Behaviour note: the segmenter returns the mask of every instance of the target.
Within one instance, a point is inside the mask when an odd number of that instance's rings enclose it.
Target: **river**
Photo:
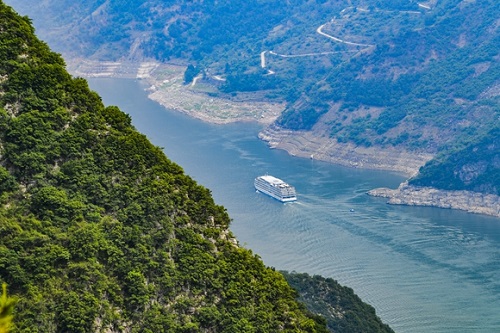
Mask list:
[[[366,302],[374,306],[379,316],[397,332],[447,332],[500,332],[500,219],[445,209],[386,205],[385,199],[369,197],[364,192],[375,187],[396,187],[405,177],[394,173],[346,168],[318,161],[293,157],[282,151],[269,149],[257,136],[259,125],[246,123],[223,125],[208,124],[179,113],[167,110],[149,99],[140,82],[126,79],[90,79],[90,86],[102,96],[105,105],[117,105],[132,117],[134,126],[156,145],[162,147],[169,158],[182,166],[186,173],[211,190],[216,202],[226,207],[232,219],[231,229],[241,244],[260,256],[267,265],[281,269],[331,277],[351,288]],[[253,178],[266,173],[279,177],[296,187],[299,201],[285,205],[254,191]]]

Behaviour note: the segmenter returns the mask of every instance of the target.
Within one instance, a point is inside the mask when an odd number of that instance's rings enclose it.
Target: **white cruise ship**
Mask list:
[[[259,176],[260,177],[255,178],[254,185],[257,191],[261,192],[270,196],[282,202],[291,202],[297,200],[295,188],[292,186],[279,179],[269,175]]]

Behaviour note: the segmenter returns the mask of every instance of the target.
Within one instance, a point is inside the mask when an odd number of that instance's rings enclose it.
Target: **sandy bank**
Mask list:
[[[185,66],[169,65],[163,64],[154,70],[149,77],[145,78],[150,86],[150,91],[149,98],[156,101],[166,108],[182,112],[207,122],[222,124],[234,122],[250,121],[265,124],[272,124],[284,109],[285,105],[281,103],[273,103],[257,100],[247,100],[241,99],[237,100],[218,97],[218,92],[212,85],[205,82],[201,77],[196,80],[196,84],[183,84]]]

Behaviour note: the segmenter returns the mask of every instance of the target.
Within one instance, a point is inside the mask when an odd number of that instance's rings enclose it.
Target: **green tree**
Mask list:
[[[4,282],[2,285],[2,294],[0,298],[0,333],[8,333],[14,326],[14,314],[13,316],[14,307],[16,303],[16,298],[8,297],[7,292],[7,286]]]

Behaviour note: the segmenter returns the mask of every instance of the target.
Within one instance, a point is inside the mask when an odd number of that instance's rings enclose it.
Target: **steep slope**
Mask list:
[[[262,96],[287,101],[287,108],[264,136],[271,142],[281,140],[283,147],[293,146],[298,132],[312,138],[315,156],[338,155],[337,151],[342,150],[345,156],[355,155],[345,164],[366,165],[364,152],[396,151],[395,155],[417,156],[417,161],[427,161],[429,156],[438,156],[442,161],[447,155],[465,151],[471,143],[481,141],[500,126],[500,27],[498,20],[500,9],[496,0],[446,0],[422,2],[411,0],[359,0],[346,2],[321,0],[263,1],[207,1],[193,2],[149,0],[131,3],[127,2],[96,0],[74,4],[64,0],[51,0],[35,5],[26,0],[10,0],[36,15],[45,35],[63,52],[71,56],[110,60],[123,59],[178,59],[196,64],[206,78],[215,77],[226,79],[219,87],[221,96],[229,97],[240,92],[265,91]],[[482,191],[496,181],[487,172],[474,189]],[[435,186],[457,182],[447,173]],[[483,160],[491,170],[499,170],[494,160]],[[63,32],[71,31],[71,38],[59,38]],[[427,174],[426,168],[439,165],[436,160],[421,170]],[[462,160],[467,160],[456,155],[457,169]],[[395,166],[399,171],[407,166]]]
[[[448,190],[465,190],[490,194],[500,196],[500,128],[494,128],[477,142],[473,142],[466,146],[466,147],[437,158],[426,165],[417,176],[410,180],[409,184],[416,186],[428,186]]]
[[[104,107],[96,94],[90,92],[84,80],[71,78],[65,71],[63,60],[35,38],[28,20],[17,16],[6,5],[0,4],[1,137],[0,196],[0,281],[8,283],[10,292],[20,297],[16,310],[17,331],[24,332],[325,332],[324,328],[294,300],[295,294],[281,274],[264,266],[260,259],[247,250],[238,247],[228,230],[229,218],[222,207],[215,205],[208,190],[198,185],[130,125],[130,118],[115,107]]]
[[[132,126],[130,117],[115,107],[105,107],[98,95],[90,91],[85,80],[72,78],[66,71],[64,61],[35,37],[29,19],[18,16],[0,1],[0,283],[9,283],[9,293],[19,298],[15,311],[16,332],[326,332],[324,318],[312,314],[296,301],[297,293],[287,283],[282,274],[264,265],[258,256],[238,246],[228,227],[230,220],[224,208],[215,204],[208,190],[198,185]],[[380,320],[373,314],[369,321]]]

